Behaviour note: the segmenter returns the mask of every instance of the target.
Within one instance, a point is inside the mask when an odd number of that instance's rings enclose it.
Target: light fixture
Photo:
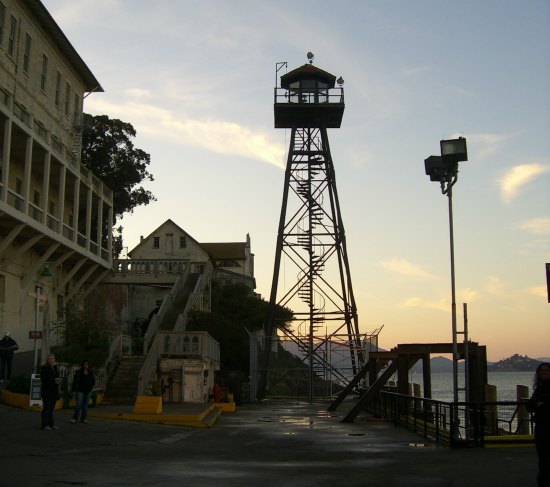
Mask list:
[[[337,84],[341,87],[342,87],[344,83],[344,79],[340,76],[337,80]]]
[[[40,274],[41,277],[53,277],[54,275],[54,273],[53,273],[48,265],[45,265]]]
[[[307,55],[307,59],[308,59],[310,64],[312,64],[314,58],[314,54],[312,52],[308,52]]]

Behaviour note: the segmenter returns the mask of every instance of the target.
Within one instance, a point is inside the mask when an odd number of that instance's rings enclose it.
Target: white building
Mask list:
[[[9,330],[23,352],[34,350],[34,341],[29,338],[29,332],[44,330],[44,338],[38,347],[48,348],[48,333],[54,321],[62,320],[66,304],[80,301],[112,269],[112,246],[113,192],[80,163],[83,100],[87,93],[104,91],[100,85],[41,2],[37,0],[0,0],[0,333]]]

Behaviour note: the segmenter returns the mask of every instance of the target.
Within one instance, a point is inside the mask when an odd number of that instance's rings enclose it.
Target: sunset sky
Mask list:
[[[379,340],[384,349],[400,343],[451,341],[449,238],[446,198],[424,173],[424,158],[439,154],[439,139],[461,135],[467,138],[469,161],[461,163],[453,198],[458,319],[462,321],[462,303],[468,303],[470,339],[487,346],[490,361],[518,353],[533,357],[550,356],[550,305],[547,301],[544,263],[550,261],[550,5],[547,0],[508,1],[490,0],[349,1],[155,0],[43,0],[44,4],[106,91],[86,97],[84,111],[130,122],[139,132],[134,145],[151,154],[154,182],[147,184],[158,200],[123,217],[124,241],[130,249],[169,217],[198,241],[243,241],[249,232],[256,261],[257,293],[269,297],[289,131],[273,127],[273,93],[276,62],[287,61],[290,70],[307,62],[306,52],[313,51],[315,65],[345,79],[346,108],[341,128],[329,131],[361,330],[366,333],[384,325]]]

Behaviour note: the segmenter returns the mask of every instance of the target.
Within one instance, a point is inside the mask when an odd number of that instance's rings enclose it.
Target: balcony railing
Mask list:
[[[87,244],[87,240],[86,236],[85,236],[80,233],[78,233],[77,236],[77,244],[81,247],[86,248]]]
[[[59,220],[58,220],[50,215],[48,213],[47,218],[47,227],[56,232],[60,231],[59,230]]]
[[[63,226],[62,233],[64,237],[72,241],[74,238],[74,230],[70,227],[68,225],[64,224]]]
[[[43,211],[38,207],[31,203],[29,203],[27,212],[30,217],[39,222],[42,222]]]
[[[115,272],[125,274],[182,274],[185,268],[187,261],[174,259],[117,259],[114,263],[114,268]]]
[[[24,211],[24,199],[15,193],[11,191],[8,191],[7,200],[8,205],[12,206],[14,208],[19,211]]]
[[[13,109],[14,115],[18,118],[26,125],[30,128],[31,126],[31,118],[29,113],[20,105],[16,103],[14,103]]]

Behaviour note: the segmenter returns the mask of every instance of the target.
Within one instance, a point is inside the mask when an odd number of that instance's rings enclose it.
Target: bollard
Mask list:
[[[519,404],[517,414],[518,421],[517,434],[521,435],[525,435],[529,434],[529,425],[530,427],[529,415],[526,409],[525,404]],[[525,402],[529,397],[529,387],[522,385],[516,385],[517,398],[517,402],[520,403]]]

